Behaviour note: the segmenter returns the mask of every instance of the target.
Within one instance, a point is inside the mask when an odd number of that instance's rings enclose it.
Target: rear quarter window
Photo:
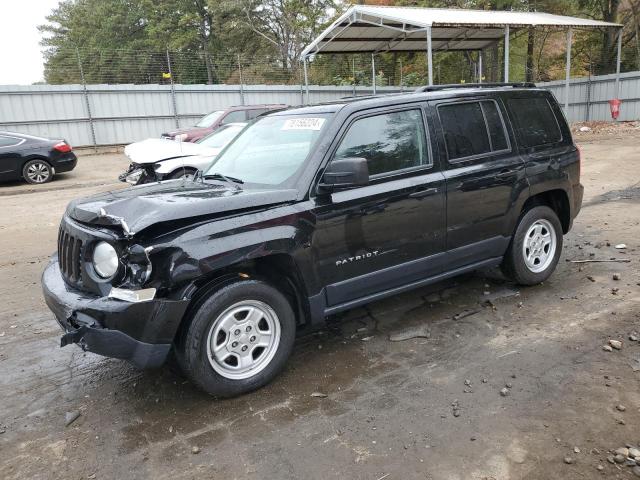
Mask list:
[[[557,119],[547,98],[543,97],[524,97],[520,98],[511,98],[507,100],[507,106],[514,123],[515,132],[522,145],[528,148],[556,143],[562,141],[562,136]]]
[[[16,146],[20,144],[21,143],[21,139],[13,137],[8,137],[0,136],[0,147],[5,147]]]
[[[237,111],[232,111],[227,114],[223,119],[221,123],[221,124],[225,124],[237,122],[242,122],[246,121],[246,111],[242,110],[235,110]]]
[[[258,109],[248,110],[247,113],[247,119],[253,119],[266,112],[268,110],[263,108],[264,109]]]

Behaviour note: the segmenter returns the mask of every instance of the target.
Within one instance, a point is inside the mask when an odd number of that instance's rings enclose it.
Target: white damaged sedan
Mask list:
[[[128,170],[118,177],[121,181],[136,185],[170,179],[191,178],[195,175],[197,171],[206,168],[216,157],[244,128],[248,124],[239,122],[224,125],[209,135],[194,143],[152,138],[125,146],[124,153],[131,161]]]

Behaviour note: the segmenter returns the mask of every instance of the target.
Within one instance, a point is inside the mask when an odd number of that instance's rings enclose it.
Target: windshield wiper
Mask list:
[[[202,175],[202,179],[206,180],[213,179],[217,179],[222,180],[232,185],[236,188],[241,188],[236,184],[244,184],[243,180],[234,177],[226,176],[220,173],[215,173],[211,174]]]

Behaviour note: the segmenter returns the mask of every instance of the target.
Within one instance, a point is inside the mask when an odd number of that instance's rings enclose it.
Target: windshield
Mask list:
[[[293,176],[302,165],[328,119],[328,114],[314,114],[313,116],[293,115],[280,115],[263,117],[245,129],[217,158],[205,172],[205,175],[218,174],[236,178],[248,183],[275,185],[281,184]]]
[[[204,146],[212,148],[222,148],[228,144],[244,128],[246,124],[234,125],[224,126],[217,130],[213,133],[195,142]]]
[[[213,125],[218,118],[225,112],[223,111],[215,111],[208,114],[201,119],[195,126],[198,127],[207,128]]]

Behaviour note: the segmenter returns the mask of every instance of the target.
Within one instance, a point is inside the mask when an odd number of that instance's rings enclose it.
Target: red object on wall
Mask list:
[[[609,100],[609,102],[612,119],[617,120],[618,116],[619,116],[620,110],[621,101],[618,99]]]

